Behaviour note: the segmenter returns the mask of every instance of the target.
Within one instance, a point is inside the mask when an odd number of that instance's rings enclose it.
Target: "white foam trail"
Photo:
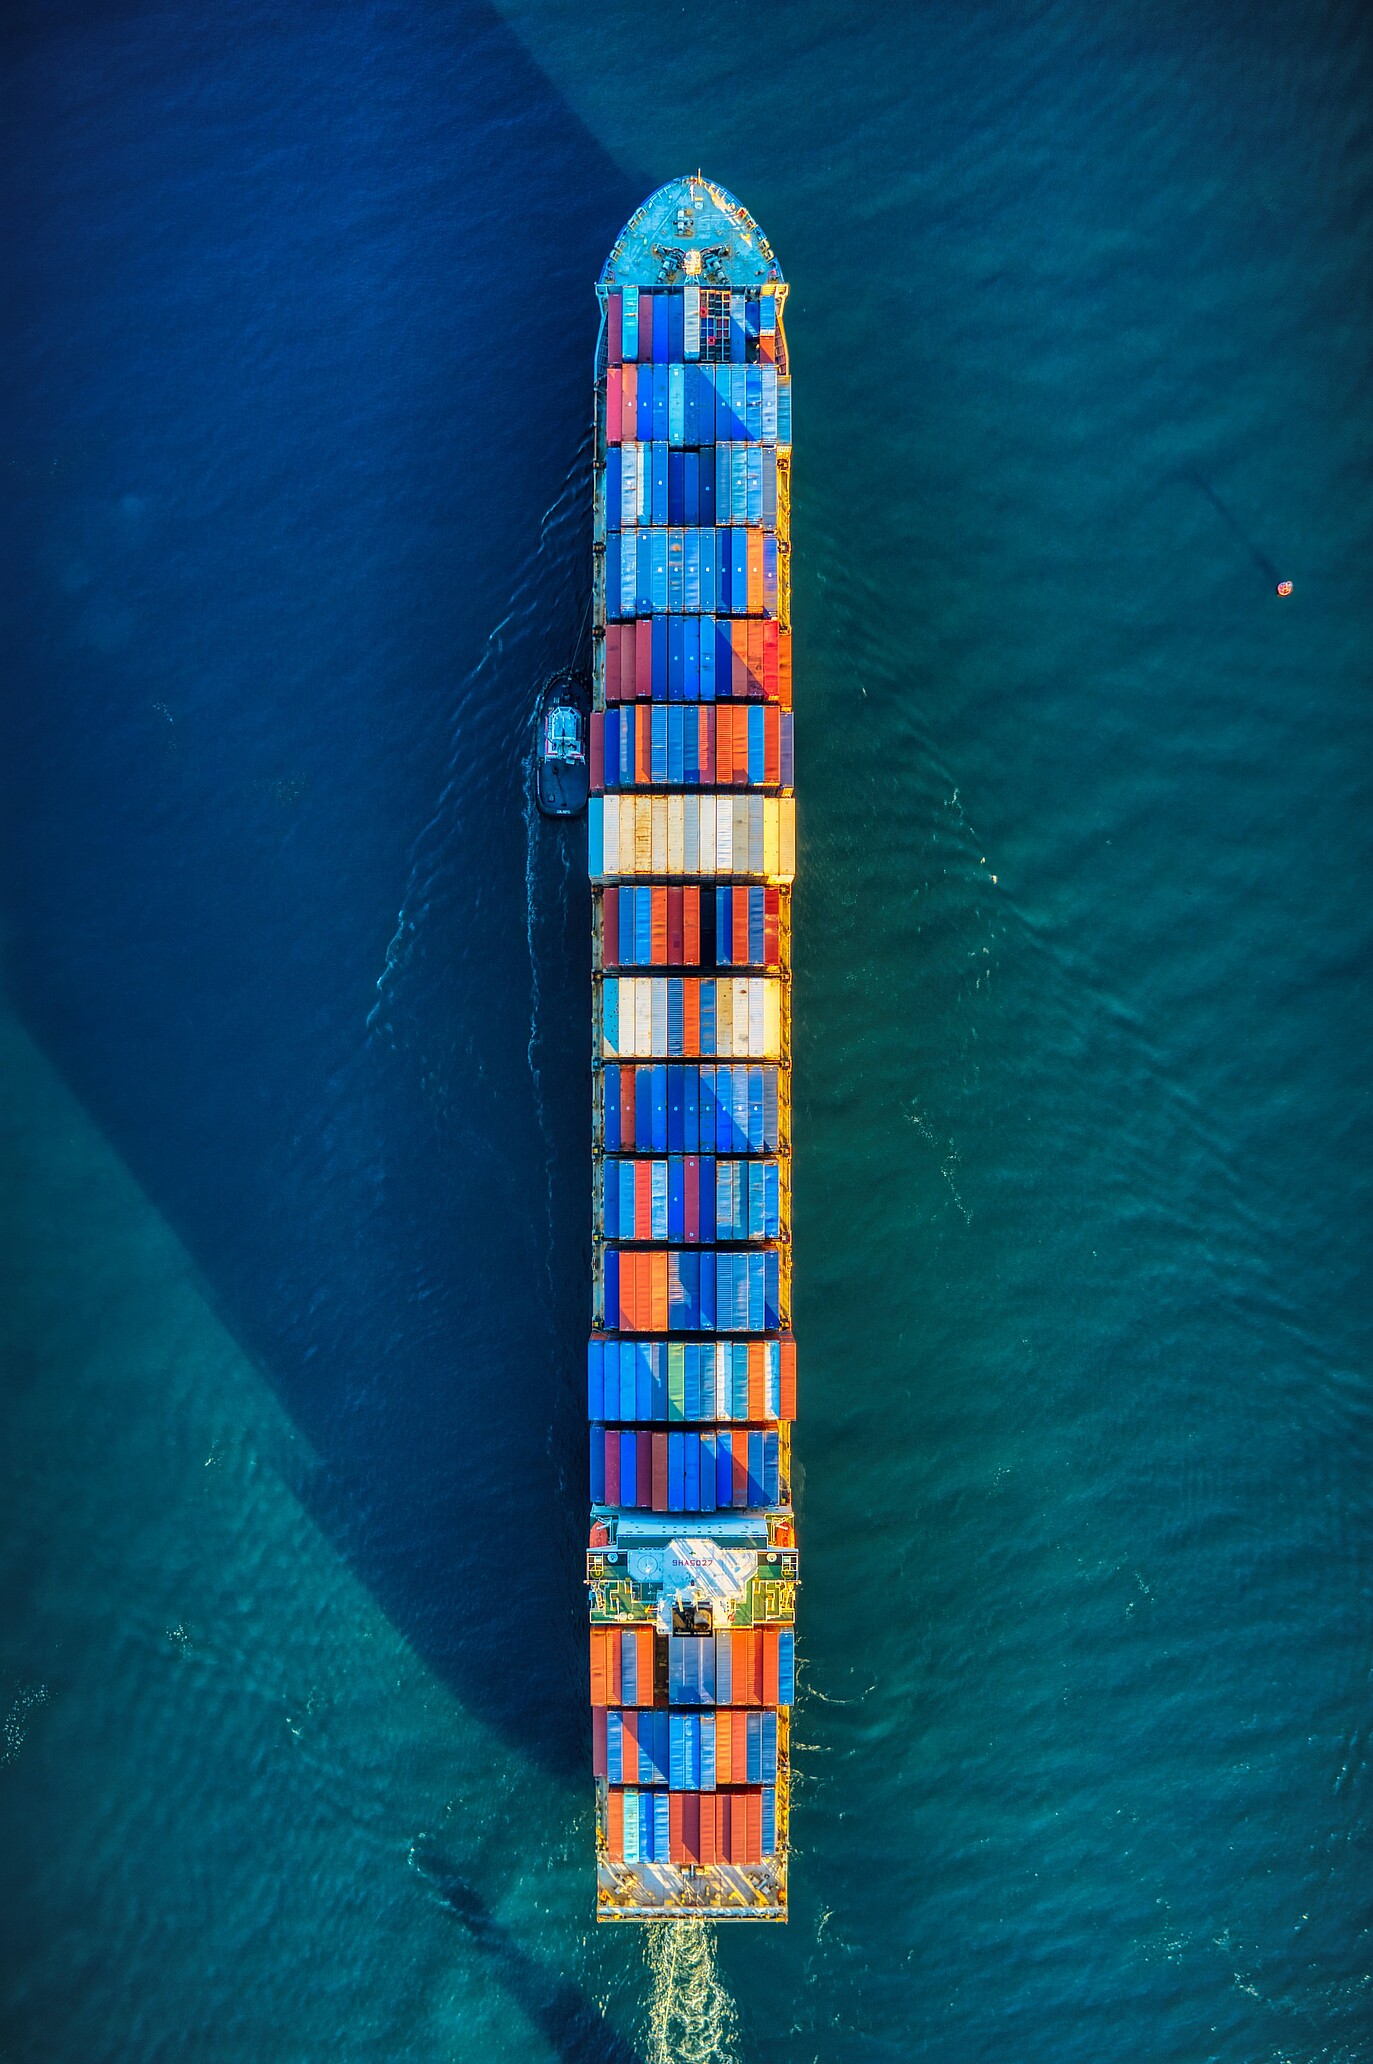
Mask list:
[[[734,2002],[721,1983],[715,1965],[715,1930],[701,1920],[674,1920],[649,1925],[645,1930],[645,1953],[653,1979],[648,2022],[648,2064],[737,2064],[737,2018]]]

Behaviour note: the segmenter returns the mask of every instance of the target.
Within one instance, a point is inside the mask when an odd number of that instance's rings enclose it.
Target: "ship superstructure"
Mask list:
[[[790,943],[795,850],[790,603],[791,389],[783,320],[786,287],[766,238],[733,196],[698,174],[661,187],[627,223],[597,283],[602,319],[596,369],[594,706],[590,727],[589,867],[593,886],[593,1328],[588,1357],[592,1517],[588,1562],[599,1917],[785,1920],[796,1555],[789,1475],[797,1372],[791,1322]]]

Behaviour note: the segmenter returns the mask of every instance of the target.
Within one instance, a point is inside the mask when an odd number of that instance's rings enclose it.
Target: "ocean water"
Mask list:
[[[760,6],[65,5],[5,15],[6,371],[2,1264],[5,1504],[0,1583],[0,2054],[18,2064],[410,2060],[1347,2064],[1373,2056],[1373,1433],[1369,1368],[1370,390],[1373,38],[1355,5]],[[591,1925],[581,1591],[588,1063],[584,851],[530,814],[524,765],[533,686],[586,636],[590,284],[622,219],[659,180],[699,163],[751,206],[793,280],[798,767],[796,1212],[804,1610],[791,1926],[672,1937]]]

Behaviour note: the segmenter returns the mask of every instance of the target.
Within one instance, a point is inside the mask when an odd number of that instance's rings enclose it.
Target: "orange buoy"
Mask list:
[[[1276,594],[1280,597],[1290,596],[1293,592],[1293,582],[1289,580],[1281,580],[1276,587]]]

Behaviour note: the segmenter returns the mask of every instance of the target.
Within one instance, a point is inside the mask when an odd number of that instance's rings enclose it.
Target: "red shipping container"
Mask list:
[[[634,1237],[639,1240],[649,1240],[653,1237],[652,1228],[652,1186],[647,1164],[637,1163],[634,1175]]]
[[[622,294],[613,292],[607,298],[606,308],[607,328],[607,363],[609,368],[619,368],[622,358]]]
[[[635,622],[635,696],[643,701],[651,698],[652,686],[652,619],[644,618]]]
[[[744,1799],[746,1823],[745,1853],[741,1860],[747,1864],[760,1864],[762,1860],[762,1796],[759,1790],[749,1790]]]
[[[604,716],[600,713],[592,713],[590,720],[589,745],[589,777],[591,793],[598,794],[604,790]]]
[[[685,890],[683,911],[684,919],[683,964],[692,967],[698,966],[701,960],[700,937],[700,890],[693,887]]]
[[[615,1861],[623,1861],[624,1843],[624,1810],[623,1795],[621,1791],[612,1789],[607,1796],[607,1849],[609,1857]]]
[[[780,902],[780,891],[770,886],[764,890],[764,952],[765,962],[768,967],[775,967],[779,964],[780,952],[779,922]]]
[[[592,1438],[601,1440],[603,1444],[605,1487],[605,1503],[609,1506],[618,1506],[620,1502],[620,1443],[618,1434],[602,1430],[593,1430]]]
[[[792,708],[792,668],[791,631],[779,629],[778,638],[778,701],[781,708],[788,711]]]
[[[605,1778],[608,1774],[607,1715],[604,1707],[595,1705],[593,1700],[593,1776]]]
[[[779,1631],[775,1626],[762,1629],[761,1679],[760,1690],[762,1704],[775,1708],[779,1702]]]
[[[668,912],[668,890],[663,887],[655,887],[650,891],[651,943],[651,956],[653,966],[664,966],[668,964],[669,917]]]
[[[674,1791],[669,1797],[669,1862],[677,1866],[696,1859],[687,1856],[684,1838],[684,1806],[689,1795]]]
[[[666,897],[666,928],[667,942],[666,961],[669,966],[679,967],[683,965],[684,937],[684,891],[680,888],[670,888],[664,892]]]
[[[683,1170],[684,1220],[685,1240],[689,1243],[698,1243],[700,1234],[699,1194],[699,1160],[696,1155],[685,1156]]]
[[[780,783],[780,711],[772,704],[764,709],[765,753],[765,783],[773,785]]]
[[[606,392],[606,445],[618,445],[621,441],[622,405],[622,374],[617,362],[607,371]]]
[[[666,1252],[662,1251],[643,1257],[650,1264],[651,1280],[651,1306],[647,1330],[657,1333],[666,1334],[668,1327],[668,1260]]]
[[[613,887],[602,891],[602,962],[605,967],[615,967],[619,965],[619,891]],[[593,716],[593,725],[598,720]]]
[[[653,1435],[646,1429],[637,1432],[635,1437],[636,1451],[636,1504],[639,1509],[650,1509],[652,1504],[653,1486]]]
[[[650,292],[641,291],[639,296],[638,359],[641,364],[651,365],[653,357],[654,295]]]
[[[665,1432],[652,1434],[652,1509],[656,1512],[666,1512],[668,1508],[668,1437]]]
[[[630,702],[634,699],[636,625],[631,622],[607,627],[607,640],[614,630],[617,656],[617,700],[622,703]],[[609,675],[607,692],[609,696]]]
[[[780,1390],[781,1418],[790,1421],[796,1418],[796,1345],[794,1336],[784,1335],[780,1342]]]
[[[767,700],[776,700],[778,691],[778,626],[775,620],[764,620],[761,627],[763,640],[762,651],[762,693]]]

